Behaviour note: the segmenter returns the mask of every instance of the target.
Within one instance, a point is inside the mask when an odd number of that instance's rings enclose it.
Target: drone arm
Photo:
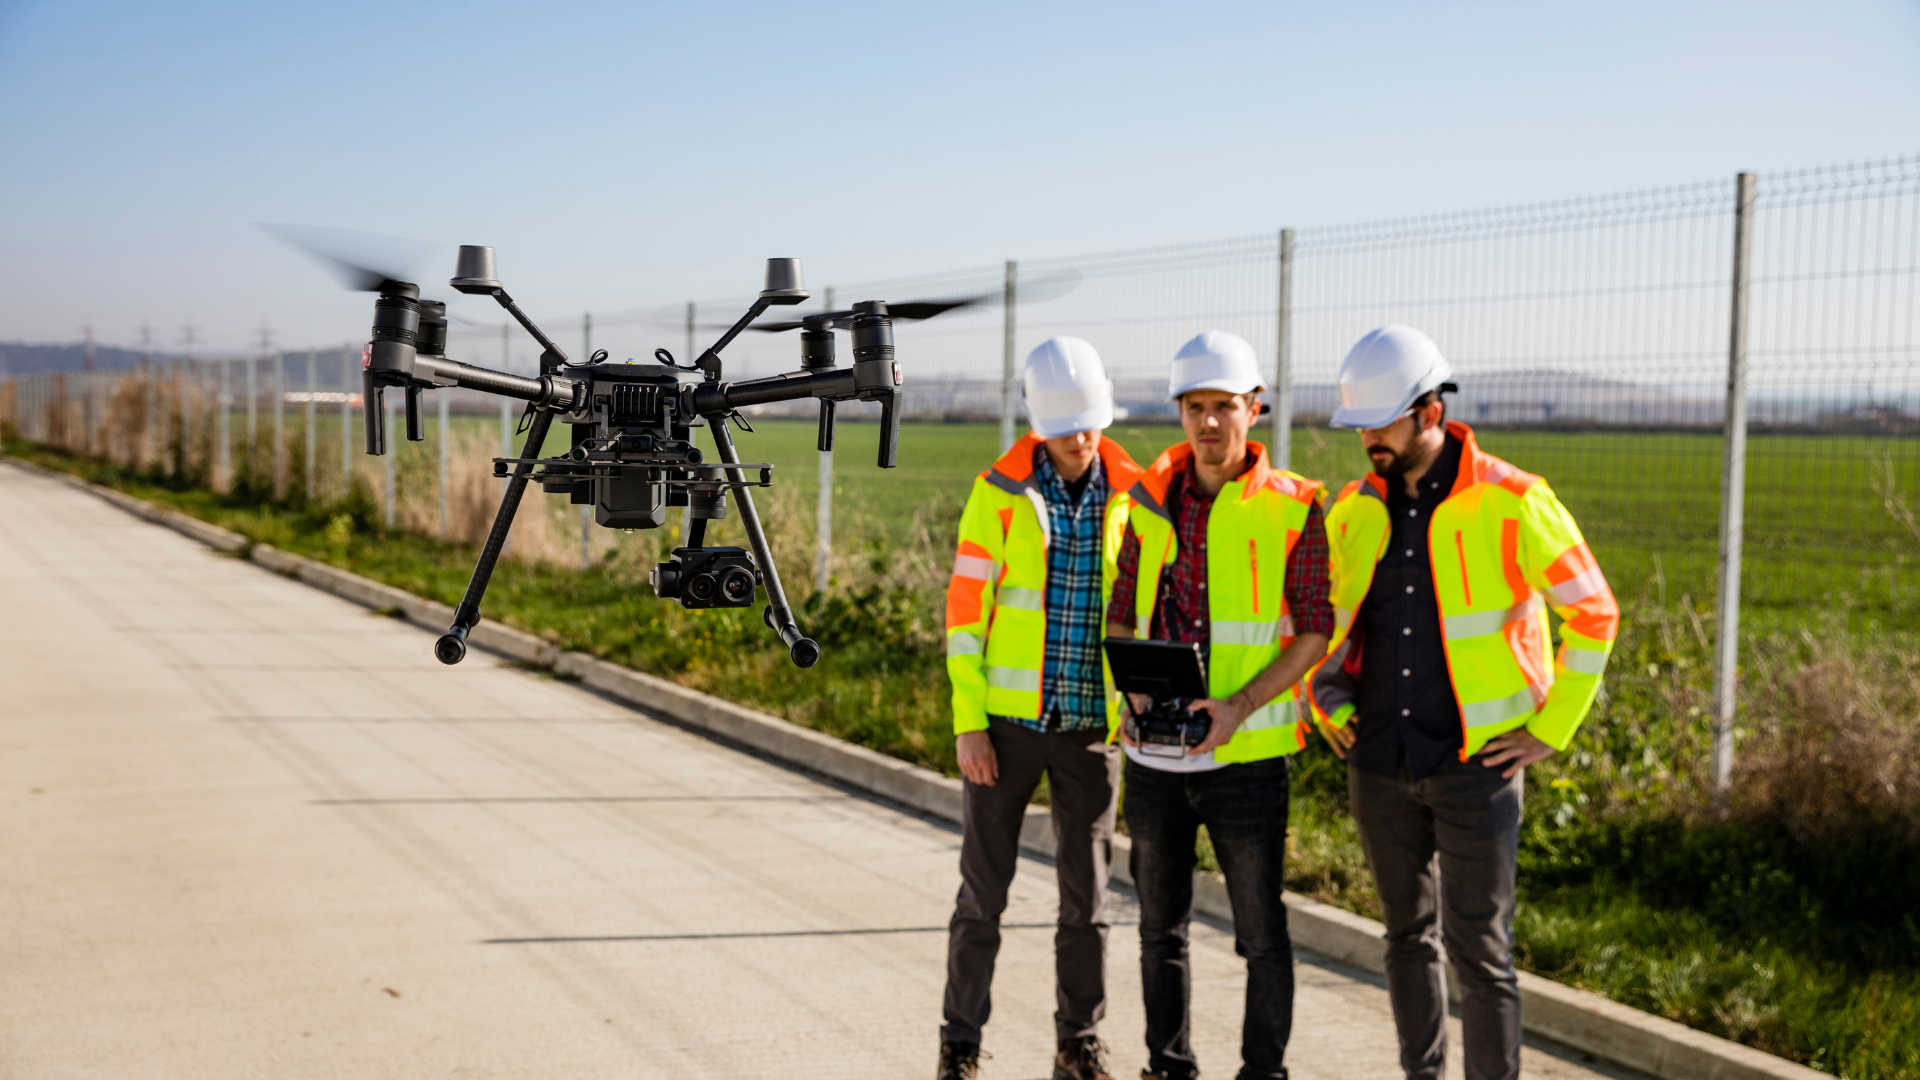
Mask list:
[[[569,411],[578,407],[581,384],[559,375],[549,374],[529,378],[437,357],[415,357],[414,377],[441,386],[455,386],[532,402],[536,407]]]

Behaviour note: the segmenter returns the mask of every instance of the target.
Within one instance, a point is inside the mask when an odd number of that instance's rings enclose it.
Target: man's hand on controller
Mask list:
[[[1226,699],[1203,699],[1192,703],[1188,711],[1195,713],[1206,712],[1211,718],[1212,722],[1208,733],[1203,742],[1189,749],[1188,756],[1197,756],[1210,753],[1217,748],[1226,744],[1253,710],[1254,706],[1244,693],[1237,693]]]

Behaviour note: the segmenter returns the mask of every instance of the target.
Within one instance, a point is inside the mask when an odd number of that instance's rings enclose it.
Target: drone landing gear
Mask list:
[[[801,634],[779,579],[773,555],[760,521],[742,470],[729,468],[726,475],[736,484],[736,499],[755,559],[761,571],[769,602],[762,617],[789,648],[791,662],[802,668],[812,667],[820,657],[819,644]],[[709,423],[722,463],[730,466],[739,464],[739,459],[723,416],[709,416]]]
[[[465,659],[467,636],[480,619],[480,606],[534,467],[533,463],[545,441],[554,414],[537,409],[521,453],[523,460],[516,465],[465,594],[457,608],[451,628],[435,642],[435,657],[450,666]],[[821,656],[818,644],[801,633],[778,576],[777,568],[742,469],[726,469],[769,601],[762,617],[788,647],[791,661],[798,667],[812,667]],[[741,464],[724,417],[708,417],[721,460],[728,467]],[[688,540],[694,547],[703,543],[705,520],[693,520]]]
[[[515,466],[463,599],[456,609],[453,623],[447,632],[437,640],[434,649],[436,658],[446,665],[458,664],[466,655],[466,639],[470,631],[480,620],[480,605],[496,563],[506,543],[511,525],[534,468],[529,462]],[[522,451],[522,458],[536,458],[546,439],[554,414],[543,409],[536,409]]]

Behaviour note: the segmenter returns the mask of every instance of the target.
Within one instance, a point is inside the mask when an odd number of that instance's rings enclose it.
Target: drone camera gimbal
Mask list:
[[[367,454],[386,453],[384,390],[396,386],[406,393],[407,439],[424,440],[420,403],[423,390],[465,387],[527,402],[526,440],[518,457],[495,458],[495,474],[507,478],[506,490],[453,623],[435,645],[435,656],[447,665],[465,658],[467,635],[480,619],[480,603],[529,480],[593,509],[598,525],[626,529],[662,527],[672,506],[687,507],[685,543],[650,575],[655,594],[691,608],[749,607],[762,586],[768,598],[762,617],[788,647],[792,663],[807,668],[819,660],[819,646],[800,632],[786,598],[749,489],[770,486],[772,465],[740,463],[727,425],[747,427],[737,411],[748,406],[809,398],[820,401],[817,447],[830,451],[838,401],[878,401],[881,411],[880,468],[896,465],[902,382],[886,302],[874,301],[803,318],[801,370],[737,383],[724,381],[721,351],[768,308],[808,300],[798,259],[768,259],[764,288],[745,314],[690,366],[678,365],[661,349],[652,363],[604,364],[604,351],[575,364],[512,300],[498,280],[492,247],[462,246],[451,286],[462,293],[492,297],[543,347],[538,376],[520,376],[454,361],[446,357],[447,323],[444,303],[420,299],[417,285],[390,279],[380,280],[362,390]],[[751,549],[703,546],[707,521],[726,517],[727,492],[733,491]],[[573,428],[570,451],[555,458],[538,457],[555,417]],[[694,426],[709,426],[720,462],[706,462],[691,438]],[[852,331],[852,367],[837,367],[833,343],[836,328]]]

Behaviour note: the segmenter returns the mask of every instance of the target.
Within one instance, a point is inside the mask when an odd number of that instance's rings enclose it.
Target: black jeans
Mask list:
[[[1520,1076],[1522,1021],[1512,950],[1518,828],[1521,820],[1524,770],[1507,780],[1476,757],[1465,763],[1449,757],[1433,775],[1413,781],[1403,763],[1392,778],[1349,765],[1350,806],[1381,900],[1387,933],[1386,978],[1400,1045],[1402,1067],[1409,1080],[1437,1080],[1443,1075],[1446,1053],[1447,989],[1440,944],[1459,979],[1466,1080],[1516,1080]]]
[[[1140,904],[1141,962],[1149,1067],[1172,1077],[1192,1076],[1199,1068],[1190,1043],[1190,972],[1188,950],[1198,827],[1205,825],[1225,877],[1233,914],[1236,952],[1246,960],[1248,970],[1239,1080],[1286,1080],[1284,1057],[1291,1030],[1295,984],[1286,910],[1282,898],[1289,797],[1288,762],[1279,757],[1197,773],[1170,773],[1127,762],[1125,773],[1125,816],[1132,841],[1131,867]]]
[[[1055,937],[1057,1038],[1064,1039],[1094,1035],[1105,1012],[1105,963],[1108,926],[1105,902],[1110,869],[1120,750],[1105,743],[1105,730],[1045,733],[999,718],[990,718],[988,730],[1000,770],[997,782],[989,787],[966,782],[961,863],[962,882],[951,923],[941,1039],[978,1044],[991,1011],[991,984],[1001,938],[999,923],[1018,864],[1018,840],[1026,809],[1043,773],[1048,777],[1060,903]]]

